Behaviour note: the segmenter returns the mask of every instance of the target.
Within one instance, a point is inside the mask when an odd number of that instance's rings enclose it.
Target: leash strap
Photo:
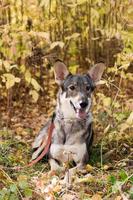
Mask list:
[[[49,149],[51,143],[52,135],[53,131],[55,127],[54,124],[54,120],[56,115],[55,112],[54,112],[52,116],[51,122],[48,132],[48,136],[46,145],[44,149],[38,157],[34,160],[29,163],[26,167],[31,167],[32,166],[42,159],[47,153]]]
[[[19,170],[29,167],[33,166],[35,164],[43,158],[47,153],[51,144],[52,134],[55,127],[54,124],[54,120],[56,115],[55,112],[54,112],[52,116],[52,118],[50,126],[48,130],[48,136],[46,145],[44,149],[41,153],[36,159],[32,161],[28,164],[25,166],[18,166],[11,168],[14,170]]]
[[[35,164],[43,158],[47,153],[49,149],[51,143],[52,135],[53,131],[55,127],[53,121],[52,119],[52,121],[48,131],[48,136],[46,145],[44,149],[38,157],[34,160],[30,162],[27,166],[28,167],[30,167]]]

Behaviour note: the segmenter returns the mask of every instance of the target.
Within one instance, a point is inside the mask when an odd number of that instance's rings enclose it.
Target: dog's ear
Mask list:
[[[66,66],[63,62],[59,61],[56,61],[54,65],[54,69],[55,81],[60,85],[65,78],[66,78],[69,73],[69,72]]]
[[[88,73],[90,77],[91,77],[95,84],[96,86],[97,84],[100,80],[104,71],[105,67],[105,64],[103,63],[99,63],[97,64],[96,64],[90,69]]]

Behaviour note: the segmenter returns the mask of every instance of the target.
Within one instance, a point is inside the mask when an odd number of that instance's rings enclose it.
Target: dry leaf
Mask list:
[[[86,167],[86,171],[89,172],[93,171],[93,167],[91,165],[87,164]]]
[[[114,199],[117,200],[122,200],[121,196],[118,196]]]
[[[92,200],[102,200],[102,197],[98,194],[96,194],[92,196]]]
[[[104,170],[108,170],[110,167],[111,166],[105,165],[103,167]]]
[[[76,194],[64,194],[62,198],[62,200],[80,200],[77,196]]]
[[[77,183],[86,183],[84,182],[88,183],[93,182],[96,180],[95,177],[94,177],[90,174],[88,174],[82,178],[78,178],[77,181]]]

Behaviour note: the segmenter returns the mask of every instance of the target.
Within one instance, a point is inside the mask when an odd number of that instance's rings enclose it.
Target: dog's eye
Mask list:
[[[72,85],[68,88],[71,90],[75,90],[75,86]]]
[[[90,91],[90,87],[88,86],[86,86],[86,90],[89,91]]]

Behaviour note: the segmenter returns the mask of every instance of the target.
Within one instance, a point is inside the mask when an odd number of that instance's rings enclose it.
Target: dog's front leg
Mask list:
[[[59,164],[55,159],[51,158],[50,160],[49,158],[50,169],[51,167],[51,172],[58,171],[63,171],[65,169],[63,167],[59,165]]]
[[[50,157],[49,164],[50,162],[51,171],[64,171],[64,167],[60,165],[63,163],[64,159],[64,155],[63,151],[64,153],[64,148],[62,144],[51,144],[50,151]]]
[[[51,169],[51,171],[61,170],[61,172],[64,168],[60,165],[62,162],[62,160],[64,148],[63,146],[65,138],[64,132],[61,130],[61,126],[57,123],[54,124],[56,124],[55,129],[53,134],[52,143],[50,147],[49,156],[50,159],[49,160],[50,165]]]

